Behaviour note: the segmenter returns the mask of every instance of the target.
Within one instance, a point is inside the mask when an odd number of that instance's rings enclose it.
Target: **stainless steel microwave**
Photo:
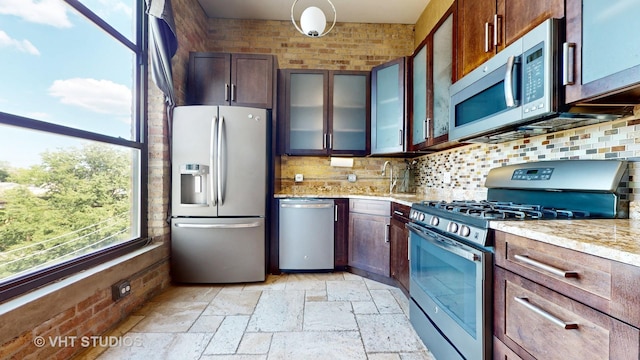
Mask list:
[[[560,51],[563,35],[560,19],[548,19],[455,83],[450,86],[450,116],[449,139],[464,142],[473,142],[496,143],[568,128],[612,120],[620,116],[607,114],[594,114],[564,105],[564,89],[562,85],[562,66],[572,66],[567,61],[563,61]]]

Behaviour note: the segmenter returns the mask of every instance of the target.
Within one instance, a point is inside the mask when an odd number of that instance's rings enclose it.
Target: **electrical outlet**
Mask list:
[[[114,301],[117,301],[127,296],[131,293],[131,286],[129,281],[127,280],[123,280],[113,285],[112,286],[112,297]]]
[[[348,174],[348,181],[351,182],[356,182],[356,175],[354,174]]]
[[[304,174],[295,174],[295,182],[302,182],[304,178],[303,175]]]
[[[449,172],[444,172],[443,175],[443,180],[444,184],[451,184],[452,180],[451,173]]]

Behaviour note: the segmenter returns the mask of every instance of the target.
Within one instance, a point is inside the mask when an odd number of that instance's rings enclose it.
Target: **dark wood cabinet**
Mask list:
[[[458,30],[457,34],[458,46],[458,73],[460,78],[480,65],[517,39],[549,18],[564,18],[564,0],[542,0],[538,1],[522,0],[458,0]]]
[[[390,220],[389,213],[390,207],[389,201],[356,199],[350,199],[348,250],[348,266],[365,271],[372,274],[389,277],[390,273],[390,246],[389,242]]]
[[[454,40],[456,18],[455,5],[453,5],[444,15],[439,22],[427,36],[409,59],[409,74],[408,78],[411,95],[408,99],[409,117],[409,151],[421,151],[448,141],[448,133],[450,112],[449,106],[450,100],[449,87],[456,79]]]
[[[640,276],[640,268],[560,247],[501,232],[496,232],[494,288],[494,336],[512,352],[523,359],[565,359],[569,358],[592,359],[637,359],[640,354],[640,311],[636,305],[640,300],[640,292],[635,284]],[[500,354],[509,352],[499,347],[496,351]]]
[[[221,105],[242,106],[271,109],[273,104],[274,80],[277,63],[273,55],[190,52],[187,92],[187,101],[189,105]]]
[[[640,8],[622,0],[603,2],[577,1],[567,1],[566,18],[566,41],[564,45],[565,73],[564,83],[567,103],[580,103],[585,102],[634,106],[640,101],[640,43],[636,37],[640,27],[637,20],[640,15]]]
[[[336,270],[343,270],[347,268],[348,264],[348,247],[349,225],[349,199],[341,199],[334,199],[335,212],[334,219],[334,242],[335,240],[334,255],[335,259],[334,263]]]
[[[410,273],[408,256],[409,250],[409,232],[404,225],[409,222],[409,217],[410,207],[402,204],[392,203],[392,218],[390,222],[389,238],[390,240],[390,276],[398,282],[405,293],[408,294],[409,288]]]
[[[348,155],[361,156],[369,154],[370,142],[370,73],[362,71],[342,71],[287,69],[280,72],[280,86],[284,109],[281,134],[284,138],[283,152],[290,155]]]

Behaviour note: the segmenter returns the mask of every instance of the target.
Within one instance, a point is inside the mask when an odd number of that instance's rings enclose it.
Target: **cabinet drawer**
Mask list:
[[[640,303],[640,291],[636,285],[640,279],[640,268],[576,251],[501,232],[496,232],[495,239],[496,264],[572,298],[578,299],[583,303],[640,328],[640,309],[634,306],[627,305]]]
[[[375,215],[390,216],[390,201],[378,200],[356,199],[350,199],[350,212],[362,213],[365,214]]]
[[[549,289],[510,272],[498,268],[495,275],[499,291],[495,296],[496,325],[494,329],[498,338],[524,359],[532,358],[557,360],[576,359],[639,359],[640,330]]]
[[[410,207],[405,205],[394,202],[391,202],[391,216],[400,221],[407,223],[409,220]]]

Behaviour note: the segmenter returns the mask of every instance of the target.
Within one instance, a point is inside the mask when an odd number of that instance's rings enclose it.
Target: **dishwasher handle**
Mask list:
[[[332,208],[335,206],[334,205],[330,203],[312,204],[290,204],[284,203],[279,206],[282,208],[289,208],[310,209],[319,209]]]

